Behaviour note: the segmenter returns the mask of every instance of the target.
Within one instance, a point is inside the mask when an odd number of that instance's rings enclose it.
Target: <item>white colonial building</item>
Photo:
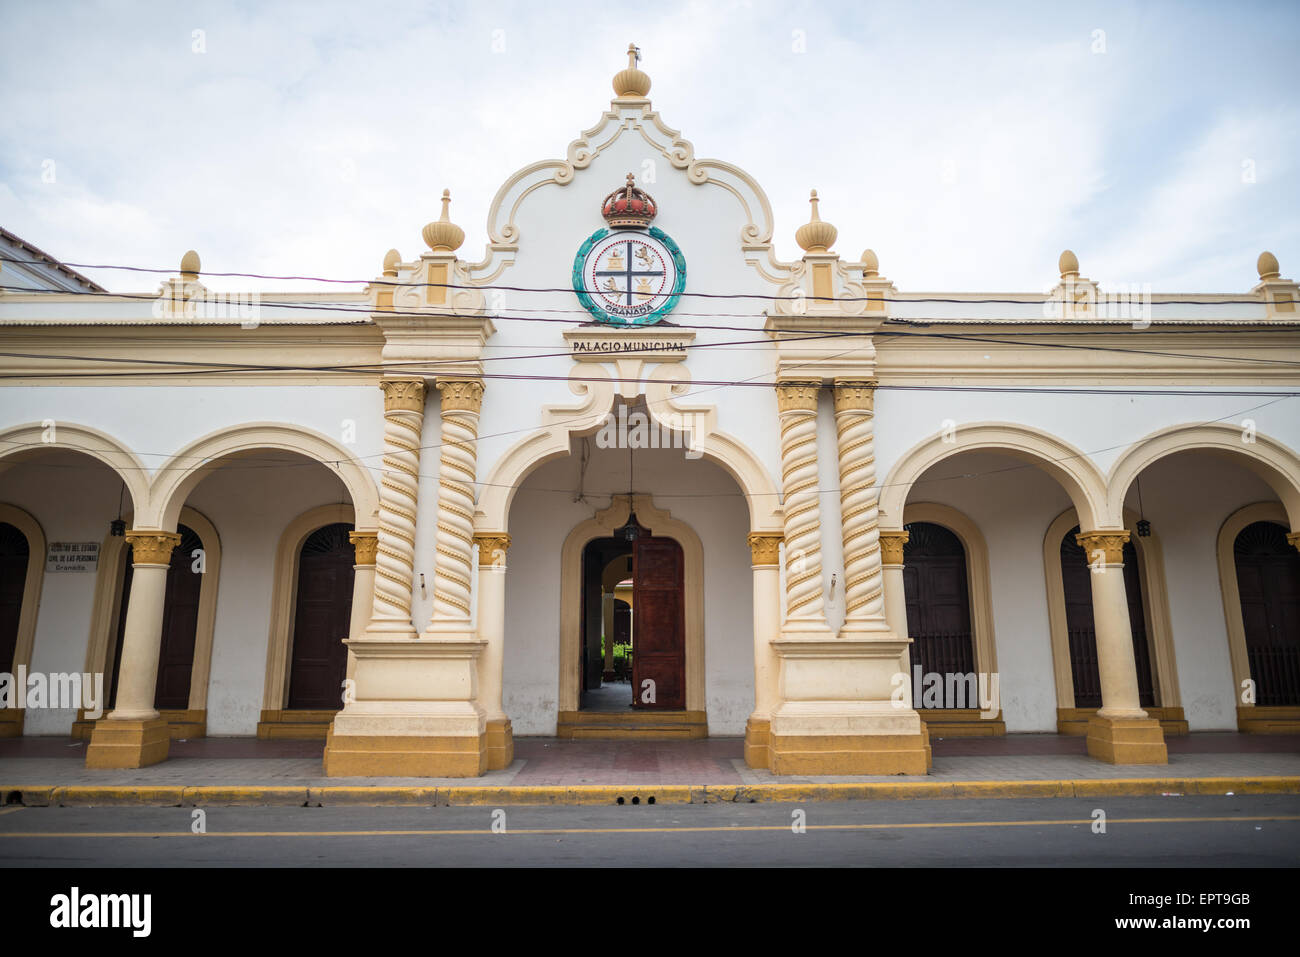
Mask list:
[[[1265,252],[1254,288],[1220,295],[1112,296],[1064,252],[1051,291],[990,295],[896,289],[873,252],[843,258],[814,194],[810,220],[796,231],[802,259],[779,259],[768,195],[739,165],[703,157],[650,106],[648,77],[633,61],[615,77],[611,107],[555,157],[525,164],[493,197],[482,258],[463,260],[447,197],[413,256],[391,251],[364,292],[218,297],[208,293],[194,252],[160,289],[111,296],[90,290],[0,291],[0,669],[14,676],[0,734],[88,736],[91,766],[134,767],[165,759],[171,737],[325,737],[328,775],[475,775],[511,762],[514,736],[745,736],[747,761],[778,773],[924,773],[931,734],[1085,733],[1093,756],[1118,763],[1163,763],[1166,735],[1202,730],[1278,731],[1300,724],[1300,294]],[[68,673],[104,674],[104,704],[30,693],[34,684]],[[25,254],[9,245],[0,278],[17,274]],[[394,226],[412,244],[417,223]]]

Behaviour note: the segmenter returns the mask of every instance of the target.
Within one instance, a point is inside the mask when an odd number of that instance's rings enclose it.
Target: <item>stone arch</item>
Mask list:
[[[1159,705],[1145,709],[1159,720],[1166,734],[1186,734],[1188,729],[1183,715],[1161,541],[1154,529],[1146,538],[1137,534],[1138,514],[1125,509],[1123,527],[1128,529],[1138,557],[1140,575],[1148,620],[1148,634],[1152,652],[1152,669]],[[1082,733],[1087,721],[1081,723],[1076,705],[1066,620],[1065,593],[1061,567],[1061,542],[1067,532],[1079,523],[1076,511],[1072,508],[1065,510],[1050,523],[1043,540],[1043,553],[1051,647],[1057,703],[1058,733]]]
[[[1252,441],[1244,441],[1241,427],[1217,423],[1175,426],[1155,432],[1137,441],[1122,453],[1111,468],[1107,483],[1108,491],[1105,514],[1105,528],[1122,526],[1123,505],[1129,488],[1137,476],[1151,464],[1169,455],[1184,451],[1203,450],[1236,460],[1258,476],[1275,491],[1282,504],[1292,527],[1300,527],[1300,455],[1275,439],[1255,432]]]
[[[914,484],[929,468],[958,453],[981,450],[1003,453],[1039,467],[1057,481],[1069,496],[1085,528],[1108,527],[1100,524],[1105,514],[1106,483],[1101,472],[1087,455],[1068,443],[1044,431],[1023,425],[985,422],[959,426],[955,433],[955,441],[945,441],[942,433],[932,436],[906,452],[890,470],[880,493],[881,527],[900,528],[905,505]]]
[[[125,484],[131,509],[136,514],[147,508],[150,498],[150,491],[148,470],[134,452],[121,442],[104,432],[82,425],[45,420],[49,423],[30,423],[0,430],[0,471],[20,460],[46,449],[60,449],[80,452],[98,460],[113,470]]]
[[[475,516],[476,533],[506,532],[513,495],[530,473],[549,461],[570,454],[572,436],[594,433],[613,410],[619,393],[613,379],[597,380],[598,376],[609,373],[593,364],[583,374],[596,381],[570,381],[569,388],[582,401],[576,406],[551,405],[543,408],[543,425],[511,446],[495,463],[483,482]],[[647,395],[647,404],[656,422],[671,429],[680,426],[680,416],[703,417],[695,447],[701,457],[721,467],[732,477],[746,497],[752,531],[778,533],[783,529],[778,488],[756,455],[739,440],[712,427],[717,414],[712,407],[686,410],[678,409],[668,391]]]
[[[585,546],[594,539],[611,536],[629,517],[629,495],[615,495],[611,506],[575,526],[566,537],[561,550],[560,643],[559,712],[578,711],[580,698],[578,649],[572,637],[580,633],[581,621],[580,595],[582,576],[582,556]],[[635,510],[639,521],[651,529],[655,535],[674,539],[681,546],[685,563],[686,711],[706,711],[704,609],[704,566],[702,541],[691,526],[654,506],[652,496],[637,494],[631,497],[631,510]]]
[[[218,430],[191,443],[172,456],[159,470],[152,489],[151,507],[148,514],[137,516],[136,527],[174,529],[181,509],[192,490],[212,471],[208,467],[213,460],[236,454],[264,449],[275,449],[301,454],[333,469],[348,490],[360,529],[371,530],[377,526],[378,496],[376,485],[365,466],[359,463],[345,447],[320,433],[298,426],[279,423],[252,423]]]

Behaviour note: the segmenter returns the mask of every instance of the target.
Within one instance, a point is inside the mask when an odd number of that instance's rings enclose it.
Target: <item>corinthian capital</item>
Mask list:
[[[1094,531],[1082,532],[1076,535],[1076,543],[1085,550],[1089,563],[1093,561],[1098,550],[1104,554],[1104,564],[1123,564],[1123,546],[1129,541],[1130,533],[1126,530],[1110,530],[1108,531]]]
[[[425,382],[421,379],[384,379],[379,383],[384,395],[385,412],[396,411],[423,412],[425,397]]]
[[[181,536],[177,533],[157,531],[142,531],[130,530],[125,533],[125,539],[132,548],[133,564],[143,564],[166,565],[170,563],[173,550],[181,542]]]
[[[434,387],[442,394],[442,412],[468,412],[476,414],[480,411],[484,385],[481,380],[465,379],[440,379]]]
[[[777,383],[776,387],[779,412],[783,414],[789,412],[815,412],[821,383],[813,381],[806,381],[800,382],[789,381]]]
[[[834,407],[836,413],[845,412],[871,412],[873,408],[873,397],[877,382],[874,380],[847,381],[837,380],[834,384]]]

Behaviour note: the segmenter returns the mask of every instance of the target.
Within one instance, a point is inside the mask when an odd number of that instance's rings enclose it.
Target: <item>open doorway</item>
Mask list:
[[[644,535],[634,541],[612,537],[593,539],[583,551],[582,633],[580,698],[579,711],[602,713],[627,713],[631,710],[679,710],[685,708],[684,564],[680,545],[671,538]]]

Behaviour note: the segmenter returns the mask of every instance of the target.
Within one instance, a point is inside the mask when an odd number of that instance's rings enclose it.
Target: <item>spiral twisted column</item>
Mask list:
[[[783,631],[829,633],[824,611],[820,533],[820,508],[818,494],[818,468],[816,448],[816,414],[820,382],[781,382],[776,386],[781,427],[781,441],[786,579],[786,613]]]
[[[883,579],[878,518],[878,493],[875,487],[874,430],[873,396],[876,383],[872,381],[836,381],[834,389],[834,398],[838,448],[846,612],[844,630],[848,632],[887,631],[884,608]]]
[[[413,584],[421,428],[424,414],[425,384],[422,379],[386,379],[381,382],[385,406],[383,469],[375,560],[374,598],[368,632],[416,636],[411,613],[411,600]]]
[[[434,608],[428,632],[467,634],[470,628],[471,607],[474,494],[478,420],[484,386],[480,380],[446,379],[435,384],[442,397],[441,410],[442,430],[437,517]]]

